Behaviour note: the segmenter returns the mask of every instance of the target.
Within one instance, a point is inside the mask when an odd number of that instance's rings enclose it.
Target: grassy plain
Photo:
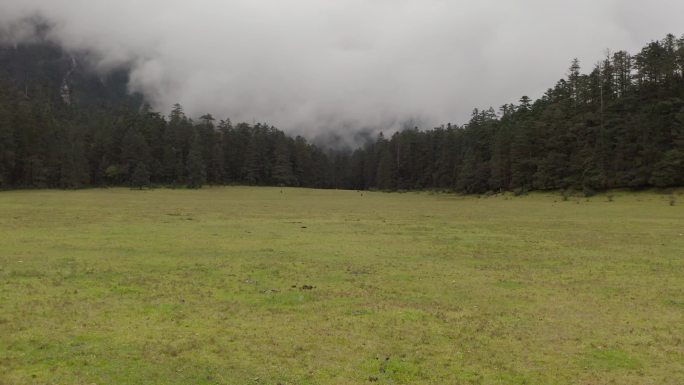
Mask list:
[[[603,196],[562,200],[556,193],[482,198],[423,193],[390,194],[365,192],[236,187],[189,190],[151,190],[17,191],[0,193],[0,384],[406,384],[684,384],[684,195],[671,207],[668,196],[652,193],[616,193],[612,203]]]

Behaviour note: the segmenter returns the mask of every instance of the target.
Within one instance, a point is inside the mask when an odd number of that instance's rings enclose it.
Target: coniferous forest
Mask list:
[[[649,43],[639,53],[614,52],[588,71],[582,71],[578,60],[573,60],[566,76],[535,101],[526,96],[514,103],[495,108],[475,109],[469,122],[463,125],[450,124],[426,130],[415,128],[380,137],[353,150],[315,146],[302,137],[291,137],[269,124],[236,123],[207,114],[195,120],[187,116],[180,105],[173,106],[168,116],[150,110],[141,96],[127,94],[128,73],[120,69],[103,76],[87,69],[87,53],[67,53],[55,45],[44,43],[0,47],[0,188],[76,188],[92,186],[188,186],[237,184],[385,190],[437,189],[468,193],[568,189],[595,191],[616,188],[660,188],[684,185],[684,39],[669,35],[662,40]]]

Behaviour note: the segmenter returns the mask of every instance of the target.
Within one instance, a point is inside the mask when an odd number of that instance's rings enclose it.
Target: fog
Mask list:
[[[666,33],[683,34],[684,1],[678,0],[600,0],[557,1],[553,0],[466,1],[458,0],[209,0],[182,1],[138,0],[98,1],[88,0],[1,0],[0,24],[9,38],[17,42],[31,38],[31,30],[19,21],[38,15],[54,24],[48,37],[68,49],[93,51],[101,70],[124,64],[132,67],[130,90],[143,93],[156,109],[166,113],[178,101],[192,117],[211,111],[218,118],[230,117],[234,121],[266,121],[286,131],[310,136],[363,128],[391,131],[404,124],[415,124],[425,128],[446,122],[465,123],[474,107],[496,106],[518,100],[522,94],[537,98],[567,72],[571,59],[578,56],[586,70],[602,57],[606,49],[636,51],[651,40],[663,38]]]

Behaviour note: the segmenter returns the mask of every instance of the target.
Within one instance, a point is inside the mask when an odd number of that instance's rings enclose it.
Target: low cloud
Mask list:
[[[88,49],[95,54],[102,69],[126,63],[132,66],[131,90],[142,92],[160,111],[168,111],[173,103],[180,102],[192,116],[210,112],[220,118],[229,117],[235,121],[266,121],[289,132],[315,136],[337,131],[367,128],[390,131],[410,121],[425,127],[447,122],[464,123],[474,107],[496,106],[516,100],[524,93],[536,98],[564,75],[572,57],[579,57],[587,68],[600,59],[606,48],[636,50],[651,40],[661,38],[667,33],[683,34],[684,1],[664,0],[647,3],[634,0],[573,1],[539,0],[486,1],[436,0],[197,0],[192,2],[171,0],[129,0],[107,1],[77,0],[3,0],[0,6],[0,24],[7,38],[16,41],[29,39],[33,31],[20,21],[37,15],[53,23],[49,37],[69,49]]]

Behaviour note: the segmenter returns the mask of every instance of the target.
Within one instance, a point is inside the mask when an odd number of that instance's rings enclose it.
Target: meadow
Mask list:
[[[481,197],[426,193],[393,193],[267,188],[229,187],[194,190],[155,190],[101,189],[70,191],[0,191],[0,384],[282,384],[684,384],[684,195],[648,192],[563,198],[557,193]]]

